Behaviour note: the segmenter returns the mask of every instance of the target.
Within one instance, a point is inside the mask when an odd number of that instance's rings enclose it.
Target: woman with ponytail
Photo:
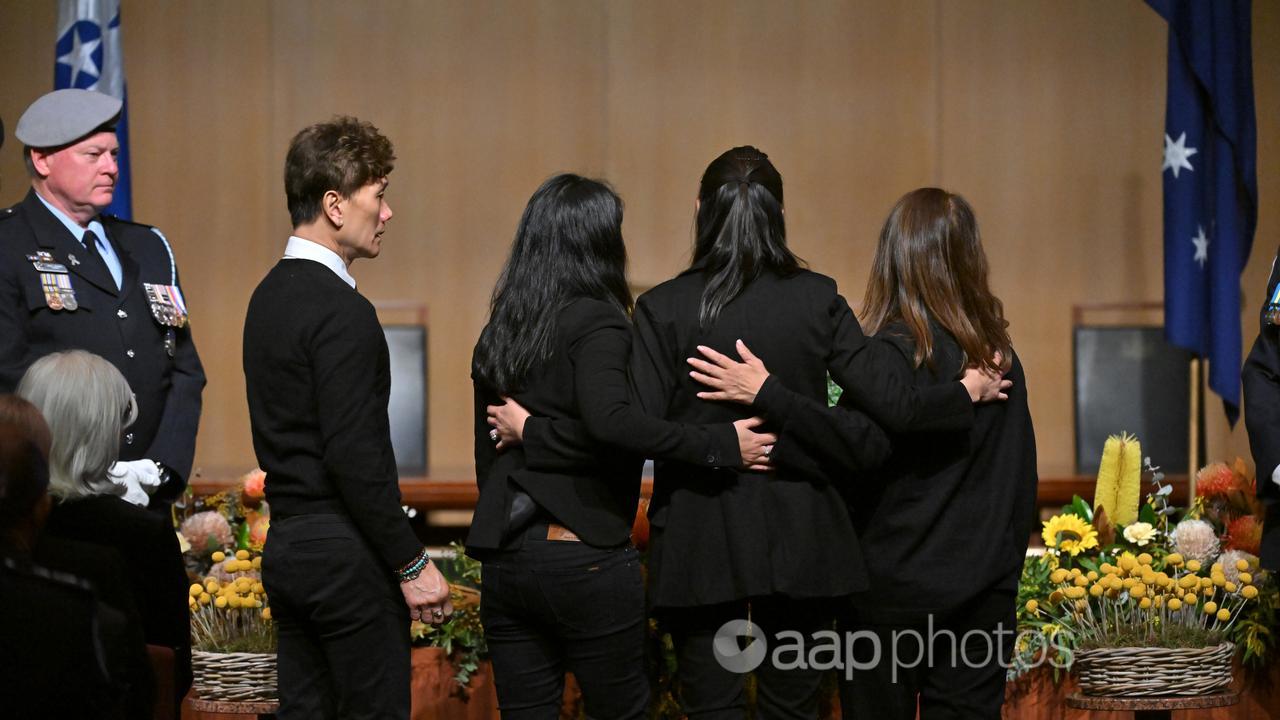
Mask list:
[[[867,340],[832,279],[806,269],[787,246],[781,176],[766,154],[750,146],[731,149],[714,160],[704,172],[698,191],[693,261],[688,270],[639,297],[634,314],[637,335],[630,365],[636,392],[648,413],[683,423],[729,422],[759,413],[780,439],[770,453],[772,472],[703,468],[677,462],[657,462],[651,506],[650,601],[660,621],[672,634],[678,659],[679,698],[690,718],[742,718],[745,706],[743,669],[712,649],[726,622],[741,620],[772,649],[794,643],[798,632],[812,648],[814,633],[829,629],[843,600],[867,587],[867,573],[857,537],[840,491],[848,472],[811,451],[813,447],[839,446],[842,458],[861,471],[880,465],[889,450],[881,426],[892,431],[965,429],[973,422],[973,401],[996,398],[1002,384],[997,375],[971,371],[959,381],[916,388],[908,369],[895,366],[884,343]],[[758,716],[766,718],[815,718],[820,671],[783,654],[780,668],[771,654],[756,667]],[[751,393],[751,408],[718,400],[685,361],[703,349],[726,359],[748,347],[769,367],[769,379]],[[829,372],[858,410],[826,411],[826,381]]]

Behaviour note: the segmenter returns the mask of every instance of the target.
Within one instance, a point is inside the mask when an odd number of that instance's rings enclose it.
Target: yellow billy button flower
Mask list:
[[[1103,574],[1111,574],[1117,571],[1117,568],[1109,563],[1104,563],[1099,567]]]
[[[1177,598],[1170,598],[1167,604],[1168,608],[1172,611],[1179,611],[1182,607],[1182,601]]]
[[[1128,572],[1134,570],[1137,565],[1137,559],[1131,554],[1127,552],[1121,556],[1118,561],[1120,566],[1123,571]]]
[[[1151,555],[1145,552],[1137,555],[1137,562],[1141,565],[1148,566],[1152,563],[1153,559]]]
[[[188,595],[189,607],[194,607],[198,605],[198,601],[196,596]]]
[[[1103,594],[1104,590],[1103,586],[1100,584],[1093,584],[1089,589],[1089,594],[1093,597],[1099,597]]]
[[[237,550],[235,554],[236,559],[241,560],[247,560],[250,555],[248,551],[243,549],[241,550]]]
[[[223,564],[224,570],[230,573],[238,571],[238,561],[234,559],[227,559]]]
[[[1225,608],[1218,610],[1216,616],[1219,621],[1224,622],[1228,621],[1230,619],[1231,615],[1230,611]]]
[[[1214,581],[1210,578],[1201,578],[1199,582],[1200,587],[1206,589],[1212,588],[1214,585]]]
[[[1251,585],[1247,585],[1241,589],[1241,596],[1247,599],[1253,599],[1257,597],[1259,592],[1256,586]]]
[[[1179,579],[1178,586],[1184,590],[1188,590],[1197,587],[1199,583],[1199,578],[1193,575],[1186,575]]]
[[[1136,578],[1129,577],[1131,578],[1125,578],[1122,583],[1122,587],[1126,590],[1131,590],[1137,582]]]
[[[189,589],[189,595],[194,597],[198,597],[204,591],[204,587],[200,584],[196,583],[191,585]]]
[[[214,601],[215,606],[219,608],[223,608],[227,607],[228,603],[228,598],[221,596]]]
[[[256,594],[260,595],[265,593],[265,589],[261,582],[255,582],[252,587],[252,591]]]
[[[1077,599],[1075,602],[1075,607],[1078,612],[1082,612],[1086,609],[1088,605],[1086,600],[1082,599]]]
[[[1077,576],[1073,578],[1073,585],[1080,587],[1086,587],[1089,583],[1089,579],[1084,576]]]
[[[1197,560],[1193,559],[1186,562],[1187,569],[1191,572],[1198,572],[1201,568],[1201,563]]]
[[[1219,587],[1224,587],[1227,583],[1225,576],[1221,573],[1217,573],[1212,576],[1211,580],[1213,584]]]
[[[1229,593],[1236,592],[1237,588],[1236,584],[1228,581],[1224,586],[1224,590]]]
[[[1091,571],[1088,572],[1086,577],[1091,581],[1097,581],[1100,575],[1095,571]]]
[[[1133,598],[1145,598],[1147,592],[1147,588],[1144,584],[1138,583],[1131,588],[1130,593]]]
[[[220,587],[220,583],[214,578],[209,578],[205,580],[204,589],[205,591],[211,593],[217,593]]]
[[[251,561],[251,565],[252,569],[260,569],[262,564],[262,556],[257,556]]]
[[[1217,612],[1218,608],[1218,604],[1212,601],[1207,601],[1203,607],[1203,611],[1207,614],[1213,614]]]
[[[1070,572],[1064,568],[1057,568],[1050,575],[1050,581],[1056,584],[1064,582],[1070,575]]]
[[[1065,589],[1064,593],[1068,599],[1079,599],[1083,598],[1086,592],[1083,587],[1076,586],[1072,586]]]
[[[1152,604],[1151,598],[1146,597],[1142,597],[1139,603],[1139,608],[1143,609],[1147,609],[1151,608]]]
[[[1252,583],[1253,579],[1251,573],[1241,571],[1238,576],[1240,583],[1245,584]],[[1242,560],[1237,563],[1246,563]]]
[[[1219,563],[1216,562],[1211,565],[1211,574],[1221,574],[1224,570],[1223,566]]]
[[[271,615],[271,611],[270,607],[264,607],[261,614],[263,619],[270,621],[272,617]]]
[[[1049,601],[1051,604],[1055,604],[1059,602],[1063,599],[1064,595],[1062,590],[1054,590],[1049,597]]]
[[[1243,572],[1247,571],[1249,568],[1249,562],[1243,559],[1238,559],[1235,564],[1238,571]]]
[[[212,597],[209,593],[205,592],[199,596],[198,600],[201,605],[207,605],[212,601]]]
[[[215,551],[211,556],[211,560],[215,563],[219,563],[224,561],[226,559],[226,555],[221,551]]]
[[[1166,565],[1173,567],[1177,567],[1182,565],[1184,560],[1182,555],[1178,553],[1172,553],[1165,557]]]
[[[1038,612],[1039,603],[1034,599],[1030,599],[1032,600],[1028,600],[1025,606],[1027,612],[1034,613]]]

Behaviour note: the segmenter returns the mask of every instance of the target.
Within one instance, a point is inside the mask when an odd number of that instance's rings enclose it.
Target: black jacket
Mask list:
[[[475,460],[480,496],[466,545],[474,552],[497,548],[503,539],[513,488],[518,487],[530,495],[540,507],[591,545],[609,547],[627,542],[636,512],[640,485],[640,468],[643,457],[667,457],[702,466],[737,465],[741,461],[735,432],[729,421],[699,426],[665,422],[649,416],[631,402],[626,369],[632,342],[630,325],[620,309],[603,301],[581,298],[569,303],[556,317],[556,339],[550,359],[538,365],[513,398],[537,417],[529,419],[524,431],[524,444],[499,453],[489,435],[485,405],[501,403],[499,393],[482,378],[473,360],[473,381],[475,389]],[[546,456],[549,461],[535,469],[529,457]],[[570,457],[556,459],[562,451]]]
[[[975,406],[973,427],[967,431],[922,432],[893,435],[893,455],[881,469],[863,474],[835,443],[824,447],[828,459],[842,466],[850,480],[843,489],[866,560],[871,586],[854,598],[861,611],[890,620],[905,612],[916,618],[920,612],[948,610],[991,590],[1016,591],[1035,514],[1038,478],[1034,434],[1027,402],[1026,379],[1016,352],[1006,377],[1013,381],[1008,400]],[[878,334],[896,349],[896,360],[921,388],[949,384],[963,371],[964,355],[951,335],[934,323],[934,364],[914,368],[915,345],[904,325],[895,324]],[[856,407],[856,400],[841,398],[840,407]]]
[[[1266,510],[1260,559],[1264,568],[1280,571],[1280,486],[1273,481],[1272,474],[1280,463],[1280,326],[1271,323],[1267,317],[1267,306],[1274,295],[1280,278],[1280,261],[1273,265],[1261,311],[1259,334],[1244,364],[1242,375],[1244,398],[1244,415],[1252,453],[1256,466],[1257,497],[1265,504]]]
[[[783,434],[773,453],[777,471],[767,474],[728,469],[710,470],[676,462],[657,462],[651,510],[650,586],[655,607],[706,605],[774,593],[800,598],[843,596],[864,588],[867,581],[857,538],[839,491],[843,478],[806,458],[800,445],[814,438],[806,429],[821,426],[800,409],[825,410],[828,372],[878,424],[894,429],[965,428],[974,416],[967,394],[958,382],[917,390],[899,364],[884,360],[888,349],[866,339],[832,279],[806,270],[785,277],[765,272],[724,307],[712,328],[699,328],[698,309],[705,281],[700,265],[642,295],[634,312],[637,338],[631,364],[637,394],[650,414],[685,423],[727,422],[765,411],[769,422],[765,427]],[[756,408],[700,400],[686,361],[701,343],[733,357],[739,338],[766,364],[772,376],[758,397]],[[878,465],[889,452],[885,435],[863,415],[843,416],[848,451],[864,469]]]
[[[409,563],[423,548],[401,507],[397,468],[391,445],[388,412],[391,379],[387,343],[373,306],[323,264],[305,259],[281,260],[260,283],[249,302],[244,331],[243,363],[254,446],[260,467],[266,472],[266,495],[274,514],[281,517],[320,513],[348,515],[390,571]]]
[[[205,375],[188,326],[172,330],[154,318],[142,284],[177,285],[176,267],[164,240],[149,227],[108,217],[99,218],[122,264],[123,277],[120,290],[109,276],[87,263],[74,264],[69,256],[85,250],[31,190],[21,204],[0,212],[0,392],[12,392],[28,367],[40,357],[59,350],[82,349],[106,358],[122,372],[136,396],[139,415],[124,437],[120,453],[123,461],[146,458],[161,462],[188,480],[191,471]],[[43,250],[66,268],[79,307],[75,311],[49,309],[33,257]],[[173,332],[173,355],[169,354],[166,339]]]
[[[134,602],[141,617],[145,642],[173,648],[175,659],[175,695],[179,702],[189,689],[192,681],[187,577],[175,531],[169,518],[130,504],[119,497],[100,495],[53,504],[44,531],[45,535],[113,548],[125,562],[125,573]]]

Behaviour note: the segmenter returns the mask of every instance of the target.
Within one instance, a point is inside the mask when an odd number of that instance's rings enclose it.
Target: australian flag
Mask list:
[[[117,134],[120,145],[118,160],[119,170],[113,201],[104,212],[131,220],[131,179],[129,153],[128,112],[120,30],[120,0],[59,0],[59,8],[54,85],[54,89],[75,88],[93,90],[121,99],[125,104],[117,126]]]
[[[1256,125],[1252,78],[1251,0],[1147,0],[1168,23],[1168,75],[1163,170],[1166,335],[1170,342],[1209,360],[1208,386],[1222,397],[1229,422],[1234,424],[1239,414],[1241,347],[1240,277],[1250,251],[1257,220]]]

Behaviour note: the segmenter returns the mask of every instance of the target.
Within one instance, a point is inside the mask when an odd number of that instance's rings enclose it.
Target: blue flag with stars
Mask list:
[[[131,178],[129,156],[128,112],[120,32],[120,0],[59,0],[59,14],[55,56],[54,89],[75,88],[97,91],[120,99],[125,103],[116,127],[120,148],[118,159],[119,172],[112,202],[103,212],[131,220]]]
[[[1223,399],[1228,421],[1234,424],[1239,414],[1241,347],[1240,276],[1249,255],[1257,221],[1256,128],[1252,75],[1250,0],[1146,0],[1169,23],[1167,96],[1163,167],[1165,324],[1168,341],[1209,360],[1208,387]]]

